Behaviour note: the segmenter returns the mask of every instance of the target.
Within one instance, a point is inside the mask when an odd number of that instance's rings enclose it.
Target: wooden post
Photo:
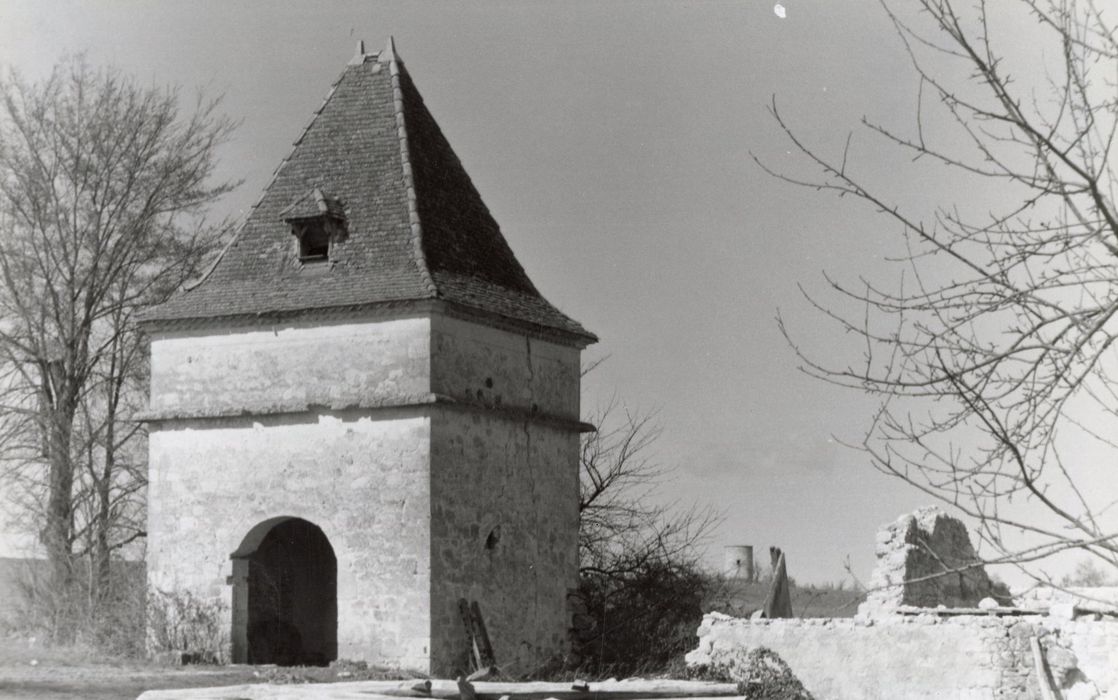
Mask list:
[[[232,586],[232,595],[231,614],[232,620],[231,647],[231,662],[239,664],[248,663],[249,583],[250,560],[246,558],[232,558],[232,574],[226,582]]]
[[[473,630],[475,637],[475,646],[478,650],[480,659],[479,668],[486,668],[494,666],[496,663],[487,630],[483,620],[478,602],[474,601],[471,605],[471,614],[473,625]]]
[[[1047,666],[1041,646],[1037,637],[1033,636],[1030,640],[1030,644],[1033,656],[1035,673],[1041,700],[1057,700],[1057,696],[1049,681]]]
[[[463,622],[467,641],[467,653],[471,666],[470,671],[476,671],[483,668],[483,662],[481,656],[481,651],[478,645],[471,606],[465,598],[458,599],[458,605],[460,616]]]
[[[793,617],[784,553],[777,547],[770,547],[770,556],[772,565],[773,577],[763,608],[763,617],[771,619],[776,618],[789,618]]]

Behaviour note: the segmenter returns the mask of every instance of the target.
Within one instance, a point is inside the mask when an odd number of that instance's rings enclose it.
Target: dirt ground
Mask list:
[[[44,649],[27,640],[0,639],[0,700],[111,700],[134,699],[143,691],[151,689],[220,686],[261,681],[261,670],[250,667],[173,667],[137,662],[98,660],[89,650],[73,649]]]
[[[42,665],[30,669],[0,665],[0,698],[7,700],[111,700],[134,699],[145,690],[154,689],[216,686],[240,684],[260,680],[252,676],[252,669],[163,669],[101,665],[86,665],[74,666]]]
[[[96,650],[44,648],[29,640],[0,637],[0,700],[132,700],[145,690],[179,688],[214,687],[252,683],[307,683],[416,678],[414,674],[390,669],[368,668],[363,664],[344,663],[326,668],[284,668],[273,666],[172,666],[148,662],[99,658]]]

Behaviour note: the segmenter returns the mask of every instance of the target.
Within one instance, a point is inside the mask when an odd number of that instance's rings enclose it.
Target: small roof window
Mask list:
[[[297,258],[304,263],[330,261],[333,244],[346,238],[346,220],[342,201],[325,193],[321,188],[316,187],[297,199],[280,213],[280,218],[291,226],[291,231],[297,240]]]

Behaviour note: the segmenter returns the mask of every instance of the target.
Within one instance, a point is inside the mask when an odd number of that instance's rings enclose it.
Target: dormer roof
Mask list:
[[[302,195],[280,212],[280,219],[286,222],[317,218],[323,216],[327,216],[337,219],[345,219],[344,205],[338,198],[328,195],[316,186]]]
[[[582,345],[597,338],[545,300],[529,279],[421,97],[390,41],[386,51],[366,55],[362,46],[337,81],[229,245],[202,280],[142,315],[145,323],[291,314],[329,309],[359,308],[410,301],[439,300],[464,312],[499,317],[515,324],[557,332]],[[301,264],[293,247],[291,221],[325,215],[344,219],[348,236],[332,245],[328,269]]]

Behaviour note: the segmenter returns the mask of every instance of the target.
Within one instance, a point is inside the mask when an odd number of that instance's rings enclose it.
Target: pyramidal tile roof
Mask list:
[[[142,314],[144,323],[284,314],[324,309],[366,307],[395,302],[438,300],[472,311],[574,336],[581,343],[597,338],[545,300],[526,275],[400,61],[391,41],[383,52],[366,55],[362,44],[336,83],[230,244],[201,281]],[[346,235],[332,243],[329,262],[301,264],[289,221],[317,214],[344,215]]]

